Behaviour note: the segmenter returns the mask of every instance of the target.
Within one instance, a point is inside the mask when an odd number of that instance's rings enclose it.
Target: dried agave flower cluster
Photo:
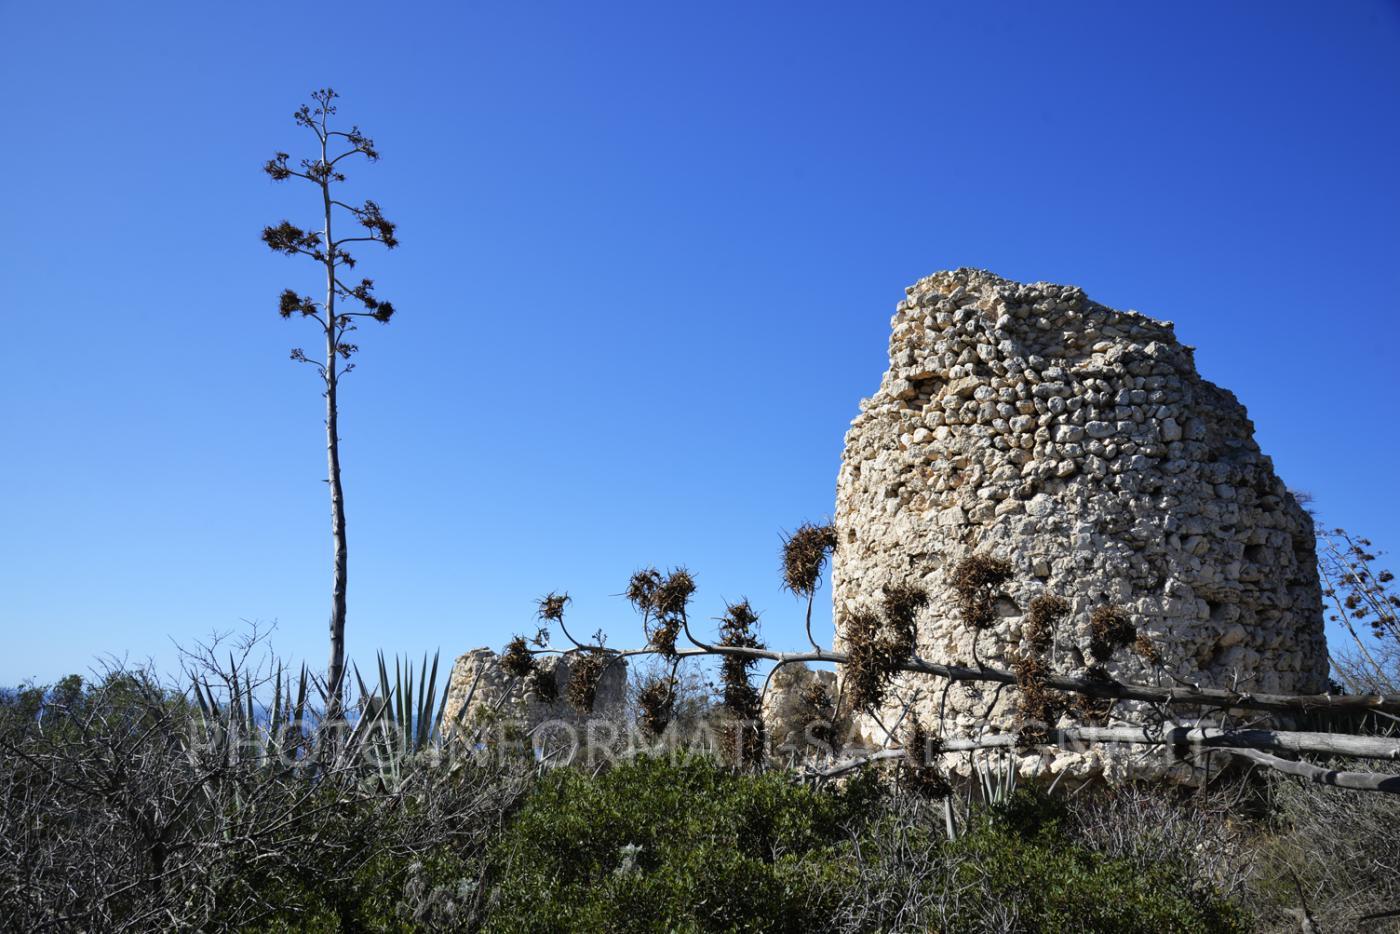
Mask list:
[[[1126,613],[1118,606],[1102,605],[1093,610],[1090,620],[1090,631],[1089,654],[1097,662],[1102,663],[1108,661],[1117,649],[1133,644],[1137,636],[1136,628]]]
[[[507,645],[505,652],[501,655],[500,662],[502,669],[514,677],[525,677],[535,673],[538,665],[534,656],[529,650],[525,639],[521,636],[514,636]]]
[[[1323,594],[1337,605],[1340,612],[1331,616],[1334,621],[1354,620],[1368,625],[1376,638],[1400,639],[1400,595],[1393,592],[1394,574],[1388,570],[1377,570],[1372,566],[1380,557],[1371,540],[1363,537],[1353,537],[1341,528],[1321,534],[1324,546],[1322,568],[1327,577],[1327,587]]]
[[[845,677],[853,704],[858,709],[872,709],[880,706],[900,664],[913,654],[916,644],[916,617],[918,610],[927,605],[927,592],[911,587],[886,588],[882,615],[868,610],[856,611],[849,616],[844,627],[848,649]]]
[[[1068,699],[1064,694],[1049,687],[1047,682],[1053,671],[1045,658],[1023,646],[1022,651],[1013,657],[1012,666],[1019,694],[1018,729],[1022,747],[1042,745],[1050,741],[1050,732],[1055,726],[1068,704]]]
[[[558,688],[556,683],[554,670],[542,667],[535,656],[530,650],[526,638],[517,635],[511,639],[500,659],[500,665],[505,672],[513,677],[530,679],[530,688],[540,702],[553,703],[558,698]]]
[[[1149,635],[1144,632],[1139,632],[1133,644],[1133,651],[1148,665],[1152,667],[1160,667],[1164,664],[1164,660]]]
[[[1000,588],[1010,579],[1012,571],[1010,563],[1003,559],[974,554],[960,562],[955,569],[951,583],[957,597],[957,607],[967,625],[975,631],[983,630],[991,626],[996,618],[996,601],[1000,594]]]
[[[590,713],[593,708],[599,682],[610,661],[610,654],[596,649],[587,649],[574,654],[572,669],[566,690],[568,700],[580,713]]]
[[[562,622],[566,604],[572,599],[566,594],[560,594],[552,592],[538,601],[538,614],[541,619],[551,622]]]
[[[721,661],[722,704],[727,712],[723,729],[726,748],[733,752],[736,763],[741,765],[756,762],[762,758],[764,739],[761,718],[761,698],[750,677],[757,658],[725,654]],[[720,619],[719,644],[726,647],[763,648],[756,632],[758,617],[746,600],[727,605],[725,614]]]
[[[650,613],[653,605],[655,593],[660,587],[664,579],[663,575],[654,567],[648,567],[637,571],[631,576],[625,595],[626,599],[640,612]]]
[[[827,559],[837,548],[837,533],[832,525],[815,525],[811,523],[804,523],[790,535],[784,537],[782,552],[782,575],[784,587],[797,595],[810,598],[820,585],[822,572]]]
[[[1027,618],[1022,630],[1022,640],[1026,647],[1037,653],[1044,653],[1052,648],[1057,625],[1068,615],[1070,608],[1068,601],[1058,595],[1048,594],[1039,594],[1029,602]]]
[[[537,666],[531,677],[531,689],[539,701],[546,704],[551,704],[558,700],[559,691],[554,670],[548,670],[541,666]]]
[[[1096,698],[1086,694],[1080,694],[1075,696],[1073,705],[1079,719],[1090,725],[1104,725],[1116,701],[1111,698]],[[1085,672],[1085,679],[1106,684],[1114,683],[1113,679],[1101,665],[1090,665]]]
[[[1019,695],[1018,729],[1021,747],[1028,748],[1050,742],[1050,734],[1068,704],[1068,698],[1061,692],[1052,689],[1046,684],[1053,670],[1047,655],[1053,647],[1057,626],[1068,615],[1070,607],[1065,598],[1052,594],[1040,594],[1031,600],[1022,633],[1020,650],[1011,658],[1011,667],[1016,676]]]
[[[650,645],[666,658],[674,658],[676,640],[685,623],[688,603],[696,588],[694,578],[684,566],[664,575],[652,566],[633,573],[625,596],[643,616],[643,627]]]
[[[916,587],[903,585],[885,588],[883,598],[884,619],[887,629],[891,650],[903,656],[908,656],[914,653],[917,635],[916,624],[917,613],[929,603],[928,593]]]
[[[640,711],[638,717],[639,723],[646,734],[652,738],[658,738],[664,733],[672,718],[677,680],[673,677],[654,677],[647,680],[638,691],[637,702]]]
[[[1394,588],[1395,575],[1390,571],[1376,566],[1383,553],[1369,539],[1353,535],[1342,528],[1318,529],[1317,537],[1319,564],[1323,586],[1322,594],[1332,607],[1327,619],[1343,628],[1349,638],[1350,646],[1333,646],[1330,656],[1332,674],[1345,689],[1354,693],[1391,693],[1400,690],[1400,596]]]
[[[853,706],[858,710],[878,708],[883,702],[888,683],[893,674],[890,663],[891,659],[885,649],[880,618],[876,613],[863,609],[849,613],[843,628],[848,650],[848,657],[845,672],[845,684],[851,696]]]
[[[546,704],[554,703],[558,698],[559,691],[556,679],[556,669],[542,666],[533,651],[529,647],[531,643],[540,647],[547,645],[548,629],[547,625],[540,628],[534,637],[528,641],[524,636],[516,635],[507,644],[500,658],[501,668],[514,678],[529,678],[529,688],[539,701]],[[567,594],[551,593],[537,600],[537,614],[541,621],[562,623],[565,607],[570,600]]]
[[[942,752],[942,741],[937,737],[930,736],[918,719],[914,718],[904,741],[904,756],[896,768],[896,783],[910,793],[924,798],[939,799],[947,797],[951,792],[951,785],[936,764]]]

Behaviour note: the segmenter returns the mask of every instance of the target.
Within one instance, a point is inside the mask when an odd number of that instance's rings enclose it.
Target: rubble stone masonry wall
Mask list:
[[[918,652],[929,660],[972,662],[972,637],[956,614],[950,578],[959,561],[975,553],[1007,559],[1014,570],[994,626],[980,636],[981,661],[1006,668],[1030,600],[1040,592],[1062,595],[1073,607],[1058,640],[1056,667],[1065,674],[1083,673],[1089,615],[1097,605],[1120,606],[1152,641],[1173,675],[1195,683],[1273,692],[1323,691],[1328,672],[1312,523],[1253,441],[1253,426],[1235,396],[1198,376],[1191,348],[1176,342],[1172,324],[1096,304],[1076,287],[1011,282],[984,271],[961,269],[929,276],[910,288],[892,320],[888,372],[849,429],[838,484],[833,582],[837,625],[857,608],[878,609],[886,585],[917,584],[932,597],[919,618]],[[928,724],[942,711],[954,733],[976,729],[990,709],[992,728],[1005,728],[1015,715],[1014,690],[990,705],[991,691],[955,684],[944,699],[942,683],[927,682],[915,709]],[[1122,651],[1106,666],[1117,678],[1152,680],[1140,659]],[[921,680],[907,675],[895,693],[906,697]]]

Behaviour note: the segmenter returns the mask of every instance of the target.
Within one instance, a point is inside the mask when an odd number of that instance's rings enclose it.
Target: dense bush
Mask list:
[[[640,758],[595,776],[572,770],[556,772],[537,787],[493,852],[496,885],[490,931],[564,930],[633,931],[682,930],[808,931],[821,928],[834,902],[829,874],[844,858],[843,845],[875,801],[874,785],[866,779],[835,793],[799,787],[779,773],[756,775],[735,772],[698,757],[673,760]]]
[[[488,931],[710,931],[914,930],[1245,931],[1243,916],[1166,860],[1152,866],[1094,852],[1067,835],[1060,804],[1025,792],[1005,807],[979,816],[957,840],[948,841],[940,814],[904,800],[866,776],[835,792],[794,786],[783,774],[741,774],[700,759],[638,759],[595,777],[576,771],[557,772],[536,789],[492,852],[494,891]]]
[[[482,869],[486,844],[497,835],[527,779],[519,764],[445,760],[431,747],[396,749],[394,756],[333,755],[307,747],[308,731],[251,730],[237,703],[213,711],[138,671],[112,673],[91,686],[70,678],[51,690],[28,688],[0,698],[0,926],[7,930],[398,930],[438,921],[446,914],[470,920],[477,900],[438,898],[442,886],[471,891]]]
[[[1067,834],[1058,817],[1027,824],[1008,813],[994,811],[980,819],[974,830],[947,847],[947,862],[954,867],[951,879],[937,883],[950,888],[961,886],[972,895],[961,904],[958,916],[943,919],[949,930],[986,930],[986,920],[1000,916],[1014,929],[1038,931],[1171,932],[1249,931],[1244,913],[1224,902],[1198,880],[1184,875],[1166,858],[1145,864],[1093,851]],[[1020,791],[1012,809],[1033,804],[1033,810],[1057,811],[1045,801],[1025,800],[1032,793]]]

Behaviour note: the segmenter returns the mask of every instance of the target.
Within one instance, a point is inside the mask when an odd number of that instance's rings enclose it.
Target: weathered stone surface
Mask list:
[[[565,698],[570,669],[568,656],[540,656],[539,661],[542,671],[555,682],[557,700],[545,704],[535,692],[528,678],[514,678],[500,667],[498,654],[482,646],[456,658],[449,678],[443,716],[444,723],[456,723],[464,704],[469,706],[460,723],[471,723],[493,711],[504,717],[520,719],[531,725],[555,719],[577,721],[585,716],[571,706]],[[626,695],[627,663],[625,659],[617,659],[606,668],[599,681],[592,716],[619,718],[623,713]]]
[[[793,663],[781,667],[774,673],[763,700],[761,715],[772,752],[780,759],[802,759],[828,752],[832,735],[845,736],[852,727],[848,717],[844,716],[834,725],[824,718],[819,718],[807,695],[815,687],[820,686],[826,698],[833,704],[837,696],[837,676],[835,672],[809,668],[805,663]],[[827,718],[834,711],[826,710]]]
[[[932,598],[919,620],[918,652],[933,660],[971,662],[972,638],[956,615],[949,576],[959,561],[975,553],[1006,558],[1015,569],[1003,613],[978,644],[982,661],[1004,667],[1018,644],[1022,615],[1036,593],[1064,596],[1074,609],[1058,638],[1056,668],[1082,674],[1089,613],[1100,604],[1118,604],[1153,642],[1174,675],[1200,684],[1285,692],[1323,690],[1328,672],[1312,524],[1253,441],[1253,426],[1235,396],[1198,376],[1191,349],[1176,342],[1172,324],[1095,304],[1077,287],[1009,282],[984,271],[961,269],[928,277],[909,288],[892,321],[889,370],[848,431],[839,479],[836,520],[840,540],[832,574],[836,622],[859,607],[877,608],[885,585],[917,584]],[[947,726],[964,732],[981,723],[992,693],[958,685],[947,694]],[[1142,662],[1124,650],[1107,667],[1118,678],[1151,679]],[[994,730],[1015,721],[1015,691],[1007,691],[990,710]],[[936,721],[942,689],[926,685],[918,709],[926,723]]]

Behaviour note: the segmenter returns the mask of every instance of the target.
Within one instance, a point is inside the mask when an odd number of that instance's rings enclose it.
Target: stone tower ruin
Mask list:
[[[892,320],[888,370],[847,434],[838,487],[836,522],[839,538],[832,575],[837,626],[860,608],[876,609],[887,585],[915,584],[931,596],[918,621],[917,652],[931,661],[972,662],[972,636],[957,616],[950,577],[961,560],[974,553],[1008,560],[1013,570],[994,624],[977,643],[982,663],[1007,668],[1029,601],[1039,593],[1059,594],[1072,606],[1061,632],[1063,674],[1082,674],[1089,615],[1097,605],[1119,606],[1152,641],[1172,675],[1197,684],[1269,692],[1323,691],[1328,670],[1312,523],[1257,447],[1246,411],[1233,395],[1198,376],[1191,349],[1176,342],[1172,324],[1096,304],[1076,287],[1011,282],[984,271],[961,269],[927,277],[908,289]],[[975,686],[933,684],[928,678],[916,713],[955,732],[976,728],[990,708],[992,728],[1005,727],[1016,714],[1010,695],[989,706],[990,692]],[[1122,652],[1107,667],[1116,678],[1147,678],[1142,662]],[[897,690],[918,686],[918,676],[905,676]]]

